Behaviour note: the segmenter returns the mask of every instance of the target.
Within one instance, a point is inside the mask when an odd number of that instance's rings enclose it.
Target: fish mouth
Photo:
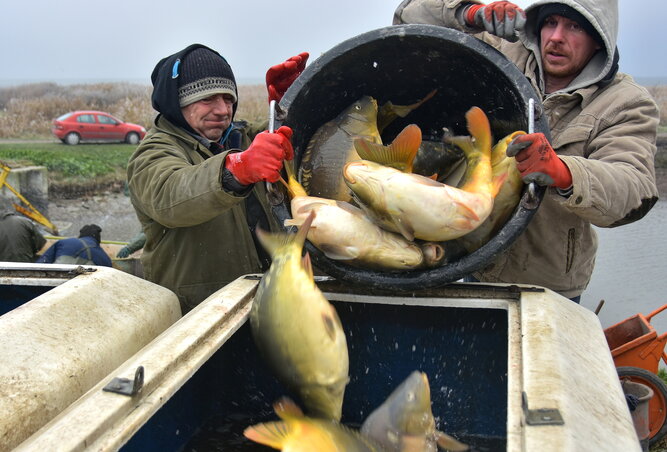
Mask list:
[[[343,169],[343,175],[344,177],[349,183],[354,184],[356,183],[356,178],[350,172],[350,168],[357,166],[365,167],[364,163],[358,162],[350,162],[345,165]]]

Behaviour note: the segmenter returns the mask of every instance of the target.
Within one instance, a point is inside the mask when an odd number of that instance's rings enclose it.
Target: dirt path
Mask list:
[[[57,227],[61,236],[78,236],[79,229],[84,225],[93,223],[99,225],[102,229],[102,239],[114,241],[128,241],[142,229],[129,199],[122,193],[106,193],[101,195],[83,199],[58,199],[49,202],[48,211],[48,217]]]

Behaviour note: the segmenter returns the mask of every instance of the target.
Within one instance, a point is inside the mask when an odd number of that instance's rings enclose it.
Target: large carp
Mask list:
[[[356,149],[365,160],[348,163],[343,172],[346,182],[365,211],[379,224],[386,229],[400,233],[408,240],[420,239],[439,242],[458,238],[477,228],[490,214],[498,187],[493,183],[491,165],[491,133],[488,119],[481,109],[473,107],[466,114],[468,128],[474,139],[463,149],[467,159],[466,183],[459,188],[446,185],[423,176],[407,172],[368,160],[387,148],[362,139],[355,140]]]
[[[386,450],[373,440],[365,437],[357,431],[347,427],[337,422],[307,417],[300,410],[291,400],[284,398],[274,404],[275,413],[283,420],[254,425],[244,429],[244,436],[253,441],[280,450],[295,452],[378,452]]]
[[[299,170],[299,180],[309,195],[350,202],[351,194],[342,177],[342,169],[346,163],[360,159],[353,144],[355,138],[363,138],[376,143],[381,143],[380,135],[386,126],[397,117],[403,117],[435,95],[434,90],[423,99],[411,105],[395,105],[390,102],[385,103],[378,109],[377,100],[370,96],[363,96],[349,106],[333,119],[320,126],[312,136],[303,155]]]
[[[340,420],[345,387],[348,381],[349,362],[346,338],[339,318],[334,308],[323,295],[315,284],[308,254],[302,259],[302,248],[314,216],[312,213],[296,234],[269,233],[257,228],[257,236],[272,258],[272,264],[260,281],[250,313],[250,322],[252,334],[260,351],[281,382],[299,396],[308,414],[317,417],[336,420]]]
[[[361,432],[381,444],[387,451],[404,452],[436,452],[437,446],[452,451],[463,451],[468,450],[468,446],[437,430],[431,407],[430,389],[428,379],[425,373],[414,370],[389,396],[385,401],[369,415],[362,425]]]
[[[317,197],[309,196],[294,176],[293,162],[284,162],[288,178],[287,184],[291,199],[291,210],[293,219],[284,220],[286,226],[301,226],[313,211],[315,215],[306,237],[331,260],[341,260],[352,265],[368,268],[384,270],[406,270],[421,267],[432,267],[440,263],[444,258],[444,251],[441,245],[428,242],[421,244],[408,241],[400,235],[383,229],[374,223],[361,209],[346,202]]]
[[[516,160],[506,155],[507,145],[518,136],[526,133],[522,131],[516,131],[499,140],[493,148],[491,160],[493,178],[494,182],[504,181],[494,199],[493,208],[487,219],[477,228],[459,239],[468,252],[473,252],[488,242],[508,220],[519,202],[524,184],[520,173],[516,167]]]

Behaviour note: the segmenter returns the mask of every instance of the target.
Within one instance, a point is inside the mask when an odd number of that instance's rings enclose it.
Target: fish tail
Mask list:
[[[272,257],[274,256],[278,250],[291,242],[297,243],[302,247],[305,242],[305,240],[311,225],[315,217],[315,212],[311,211],[307,218],[304,220],[296,234],[274,233],[266,231],[259,227],[256,228],[256,233],[259,240],[262,245]]]
[[[287,423],[282,421],[275,422],[270,422],[254,425],[246,428],[243,433],[246,438],[261,444],[277,449],[282,449],[283,444],[285,443],[291,432]]]
[[[410,124],[403,129],[396,137],[391,144],[387,146],[377,143],[373,143],[363,138],[358,138],[354,140],[355,149],[362,159],[393,167],[408,172],[412,172],[412,168],[413,162],[421,144],[422,138],[421,128],[414,124]]]
[[[468,130],[474,139],[475,147],[485,155],[490,157],[491,153],[492,141],[491,130],[489,121],[485,113],[478,107],[471,107],[466,114],[466,118]]]
[[[296,177],[296,173],[294,160],[286,161],[288,160],[284,161],[284,165],[288,178],[287,182],[284,181],[281,176],[281,181],[287,188],[291,197],[293,198],[303,196],[307,196],[306,190],[304,188],[298,181]]]

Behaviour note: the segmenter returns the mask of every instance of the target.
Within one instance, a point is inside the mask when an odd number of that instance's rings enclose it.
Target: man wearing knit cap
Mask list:
[[[284,160],[292,160],[291,129],[284,126],[271,133],[234,119],[239,99],[235,77],[229,64],[219,53],[203,45],[194,44],[159,61],[151,76],[153,85],[152,104],[158,113],[153,126],[130,158],[127,171],[130,197],[146,237],[141,259],[145,278],[170,289],[179,297],[184,314],[214,292],[241,275],[260,272],[268,268],[269,258],[256,241],[255,228],[259,226],[265,230],[279,229],[267,203],[265,182],[277,182]],[[279,100],[305,66],[309,54],[303,53],[269,69],[267,73],[269,100]]]
[[[499,50],[521,70],[542,98],[542,108],[551,128],[551,141],[542,132],[518,136],[508,147],[507,154],[516,158],[517,166],[525,182],[533,182],[548,187],[540,207],[528,226],[510,248],[485,268],[475,273],[471,279],[493,282],[534,284],[547,287],[577,302],[589,283],[594,266],[598,239],[592,226],[614,227],[630,223],[643,217],[658,200],[654,164],[659,116],[657,107],[647,90],[636,84],[630,76],[617,72],[619,55],[616,46],[618,27],[618,0],[538,0],[524,10],[509,2],[499,1],[487,5],[465,0],[404,0],[394,14],[394,23],[424,23],[444,26],[471,33]]]

